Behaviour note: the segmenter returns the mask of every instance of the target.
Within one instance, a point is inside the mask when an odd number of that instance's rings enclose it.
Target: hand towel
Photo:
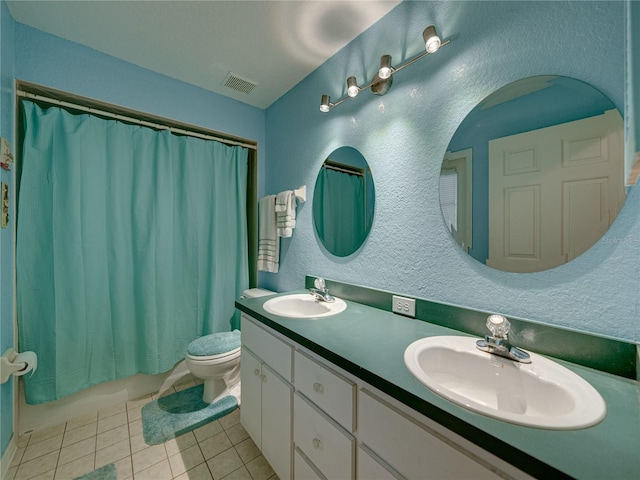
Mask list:
[[[275,214],[276,199],[276,195],[268,195],[259,200],[259,235],[257,265],[259,271],[264,271],[277,273],[279,266],[279,245],[280,241],[276,231],[276,212]]]
[[[291,237],[294,231],[292,231],[296,224],[296,198],[293,191],[290,190],[281,192],[277,195],[275,209],[276,215],[277,237]]]

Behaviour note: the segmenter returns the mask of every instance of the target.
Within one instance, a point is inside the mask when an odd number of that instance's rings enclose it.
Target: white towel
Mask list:
[[[293,191],[290,190],[281,192],[277,195],[275,205],[276,219],[277,233],[278,237],[291,237],[294,231],[292,231],[296,224],[296,198]]]
[[[259,235],[257,265],[259,271],[264,271],[277,273],[279,266],[279,245],[280,241],[276,232],[276,218],[275,207],[276,195],[268,195],[259,200]]]

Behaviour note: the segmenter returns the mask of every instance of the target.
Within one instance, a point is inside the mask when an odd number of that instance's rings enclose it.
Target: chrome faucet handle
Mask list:
[[[488,335],[482,340],[476,341],[476,346],[479,350],[523,363],[531,363],[531,359],[529,354],[521,349],[510,344],[507,337],[510,330],[510,323],[503,315],[490,315],[487,319],[486,325],[493,335]]]
[[[318,277],[314,281],[314,288],[310,288],[309,293],[314,296],[317,300],[330,303],[334,302],[335,298],[329,294],[328,290],[326,287],[325,282],[323,278]]]
[[[494,337],[499,338],[507,338],[511,326],[508,320],[504,316],[495,314],[488,316],[486,324],[487,328],[491,331]]]

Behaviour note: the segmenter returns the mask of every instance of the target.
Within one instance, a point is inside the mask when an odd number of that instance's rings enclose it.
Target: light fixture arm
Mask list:
[[[396,73],[412,64],[426,56],[427,56],[433,53],[425,51],[408,60],[399,66],[397,67],[393,67],[393,73]],[[441,42],[440,48],[449,44],[450,40],[448,39]]]
[[[374,94],[378,95],[382,95],[386,94],[392,83],[392,78],[394,74],[423,58],[424,57],[436,52],[440,48],[450,43],[449,39],[441,41],[437,38],[438,42],[438,46],[431,51],[427,50],[415,56],[396,67],[391,66],[391,56],[384,54],[380,62],[387,67],[387,73],[390,68],[391,74],[387,77],[382,77],[382,71],[376,74],[372,80],[365,85],[358,86],[358,93],[364,90],[371,89]],[[348,99],[356,96],[350,96],[348,93],[336,101],[331,103],[329,95],[322,95],[322,100],[320,110],[323,112],[327,112],[331,109],[339,105]],[[424,37],[428,31],[432,35],[437,37],[435,27],[429,25],[423,33]],[[347,80],[347,86],[355,84],[355,77],[349,77]]]

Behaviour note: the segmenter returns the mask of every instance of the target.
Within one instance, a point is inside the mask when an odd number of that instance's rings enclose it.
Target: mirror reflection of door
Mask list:
[[[458,176],[455,208],[456,216],[451,216],[452,202],[442,193],[441,200],[444,223],[455,241],[473,259],[498,270],[517,273],[537,272],[565,264],[586,251],[603,236],[616,217],[625,199],[623,121],[615,104],[595,87],[577,79],[551,75],[524,78],[503,86],[479,102],[459,125],[449,144],[442,167],[441,185],[452,185],[451,174]],[[468,151],[473,157],[473,165],[465,171],[471,178],[472,198],[466,213],[472,213],[472,227],[463,233],[465,210],[462,204],[463,183],[459,176],[462,169],[450,161]],[[465,235],[471,235],[471,241],[464,240]]]
[[[622,156],[623,148],[623,120],[617,110],[610,110],[600,115],[489,141],[489,257],[486,265],[512,272],[535,272],[561,265],[583,253],[605,233],[618,214],[625,197],[623,163],[611,160]]]
[[[440,199],[442,210],[446,225],[456,242],[467,252],[472,246],[472,175],[472,148],[457,152],[447,152],[443,162],[440,177]]]

